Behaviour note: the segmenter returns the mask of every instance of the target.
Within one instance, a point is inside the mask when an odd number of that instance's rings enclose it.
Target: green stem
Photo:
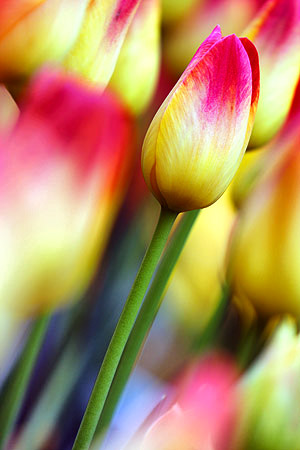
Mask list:
[[[0,412],[0,450],[4,449],[22,404],[31,374],[39,351],[49,323],[50,316],[44,315],[37,319],[34,323],[20,357],[15,366],[12,372],[8,378],[1,393],[0,400],[1,407]]]
[[[101,416],[97,430],[97,433],[103,433],[108,427],[112,418],[116,407],[127,382],[143,342],[150,328],[159,308],[160,302],[167,283],[179,257],[193,225],[198,215],[199,210],[185,213],[166,249],[139,313],[123,353],[103,410]]]
[[[139,310],[143,299],[156,267],[166,243],[168,237],[177,215],[178,214],[166,209],[162,209],[156,229],[126,302],[110,343],[99,372],[83,418],[73,446],[73,450],[88,450],[92,440],[107,396],[125,346]]]

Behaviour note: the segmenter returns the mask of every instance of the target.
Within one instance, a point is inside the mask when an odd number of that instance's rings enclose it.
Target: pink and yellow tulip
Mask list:
[[[119,55],[116,66],[109,85],[123,100],[124,102],[135,115],[142,113],[147,107],[152,98],[156,86],[160,64],[160,4],[159,0],[143,0],[139,5],[129,28]]]
[[[151,450],[155,449],[178,450],[193,448],[200,450],[214,449],[219,450],[226,450],[232,439],[238,408],[238,397],[235,393],[235,385],[238,375],[236,368],[230,359],[220,355],[209,355],[193,365],[183,374],[176,387],[177,399],[173,406],[152,424],[139,446],[129,447],[132,449]]]
[[[240,163],[249,140],[254,119],[259,93],[259,72],[257,51],[248,39],[239,39],[234,35],[223,37],[219,27],[216,27],[209,37],[201,45],[187,68],[156,114],[145,137],[142,154],[142,166],[144,177],[149,188],[163,206],[175,211],[186,211],[206,207],[213,203],[224,193]]]
[[[82,0],[78,1],[70,0],[0,0],[0,81],[8,83],[14,83],[22,81],[28,77],[44,63],[64,64],[71,72],[75,72],[92,82],[106,86],[112,74],[129,25],[136,10],[139,0],[120,0],[116,2],[112,0]]]
[[[93,274],[101,253],[106,242],[126,183],[125,177],[130,159],[131,120],[116,98],[107,93],[102,95],[98,92],[87,88],[79,82],[57,73],[44,72],[33,83],[21,108],[20,116],[13,130],[2,137],[0,147],[1,169],[0,214],[1,269],[0,280],[1,301],[8,307],[23,315],[40,313],[79,297],[86,288]]]
[[[274,137],[287,117],[293,98],[300,73],[300,0],[269,0],[263,6],[258,15],[243,34],[253,41],[257,47],[260,59],[261,79],[261,92],[254,126],[249,145],[253,147],[263,146]]]
[[[115,67],[119,53],[125,38],[129,26],[139,4],[140,0],[93,0],[89,2],[79,34],[70,52],[67,56],[64,63],[66,68],[82,76],[86,79],[96,84],[107,85]]]

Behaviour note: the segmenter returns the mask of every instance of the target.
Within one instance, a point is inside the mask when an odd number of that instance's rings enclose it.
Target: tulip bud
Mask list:
[[[235,449],[270,449],[275,450],[298,449],[300,445],[299,387],[300,367],[300,339],[296,332],[296,328],[290,320],[281,324],[268,347],[245,375],[240,383],[239,390],[242,398],[239,421],[236,431],[238,436]]]
[[[72,46],[78,34],[87,5],[88,0],[72,1],[74,0],[1,0],[0,13],[0,79],[4,82],[12,82],[24,79],[45,62],[54,62],[61,61]]]
[[[229,272],[234,290],[240,298],[245,298],[251,301],[257,311],[264,316],[270,316],[275,314],[288,313],[300,317],[300,281],[299,277],[300,233],[300,155],[299,148],[300,142],[299,121],[293,121],[295,126],[292,134],[292,127],[286,127],[290,130],[289,139],[286,133],[274,144],[274,148],[270,149],[269,158],[271,167],[251,195],[242,210],[232,242],[230,256],[230,268]]]
[[[220,28],[216,27],[209,37],[203,42],[185,71],[158,111],[151,124],[145,137],[142,154],[142,166],[144,177],[148,186],[161,204],[165,207],[178,212],[206,207],[213,203],[224,193],[239,165],[249,140],[257,104],[259,89],[259,73],[257,51],[248,39],[239,39],[234,35],[222,37]]]
[[[0,203],[0,239],[1,245],[0,268],[0,296],[6,306],[22,315],[29,315],[49,310],[81,295],[91,278],[109,234],[125,185],[124,173],[127,168],[129,157],[130,122],[127,114],[116,99],[107,93],[103,95],[88,89],[74,80],[55,74],[42,73],[33,84],[21,109],[20,117],[12,132],[0,142],[1,174]]]
[[[254,20],[243,34],[253,41],[257,47],[260,59],[261,81],[261,92],[254,126],[249,145],[255,147],[262,146],[275,136],[286,118],[291,105],[300,72],[300,0],[268,0]]]
[[[80,75],[92,82],[106,86],[109,81],[115,67],[119,53],[125,38],[128,28],[135,13],[140,0],[94,0],[89,3],[79,35],[74,45],[65,60],[64,64],[67,69]]]
[[[236,420],[238,398],[235,392],[235,385],[238,375],[236,368],[230,359],[220,355],[209,355],[187,369],[176,386],[177,401],[168,411],[155,421],[147,431],[144,438],[139,446],[129,447],[133,450],[138,448],[142,450],[165,449],[175,450],[190,449],[215,449],[224,450],[229,448]]]
[[[118,59],[114,72],[110,81],[110,86],[120,97],[133,113],[137,115],[144,111],[151,100],[156,84],[158,75],[160,59],[160,4],[158,0],[143,0],[140,4],[130,26],[120,53]]]

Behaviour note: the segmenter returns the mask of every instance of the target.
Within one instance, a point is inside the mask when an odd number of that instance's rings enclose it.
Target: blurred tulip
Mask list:
[[[239,39],[234,35],[222,37],[220,28],[216,27],[209,37],[203,42],[185,71],[158,111],[151,124],[145,137],[142,154],[142,167],[145,180],[154,195],[163,206],[175,211],[186,211],[209,206],[221,196],[229,184],[240,163],[249,139],[255,114],[259,90],[259,73],[257,51],[248,39]]]
[[[188,15],[171,29],[167,31],[164,40],[163,51],[168,65],[176,76],[181,74],[197,49],[199,45],[206,37],[216,24],[220,24],[224,35],[234,33],[238,35],[247,25],[254,16],[257,10],[257,3],[253,0],[205,0],[203,1],[197,1],[195,6],[190,10]],[[171,5],[168,10],[173,11]],[[186,2],[180,2],[182,5]]]
[[[257,47],[260,59],[261,79],[261,92],[254,126],[249,145],[253,147],[262,146],[273,138],[282,125],[288,114],[300,73],[300,0],[268,0],[254,20],[243,34],[253,41]]]
[[[159,0],[143,0],[140,4],[130,26],[118,59],[115,70],[111,79],[110,84],[111,88],[123,99],[133,113],[137,115],[144,111],[151,100],[156,84],[158,76],[160,59],[160,4]]]
[[[78,298],[87,287],[109,234],[125,186],[130,154],[131,123],[127,114],[116,99],[107,93],[102,95],[95,91],[89,90],[77,81],[56,74],[44,72],[35,80],[21,109],[19,120],[10,134],[2,138],[0,146],[1,176],[0,203],[0,236],[1,248],[0,265],[1,269],[0,280],[1,301],[9,308],[22,315],[39,313],[63,304],[73,298]]]
[[[106,86],[110,79],[115,67],[117,60],[120,51],[130,24],[140,0],[90,0],[79,35],[71,51],[67,56],[64,64],[66,68],[73,72],[77,73],[93,83],[99,84]]]
[[[147,432],[140,445],[132,448],[144,450],[162,449],[167,450],[178,450],[194,448],[198,450],[223,450],[228,449],[231,441],[235,424],[238,404],[238,398],[235,394],[235,385],[238,373],[232,361],[221,355],[211,355],[205,357],[187,370],[177,384],[177,401],[169,410],[154,422]]]
[[[114,70],[119,53],[129,26],[140,0],[82,0],[74,2],[73,0],[0,0],[0,81],[11,84],[15,88],[44,63],[63,63],[67,69],[80,75],[84,78],[99,85],[106,86]]]
[[[276,137],[268,145],[263,148],[257,149],[246,153],[236,174],[230,186],[231,197],[237,209],[241,208],[259,181],[263,178],[267,177],[269,173],[280,160],[280,156],[284,154],[291,136],[299,126],[300,120],[300,81],[299,79],[289,114],[281,130]]]
[[[285,132],[276,143],[274,150],[270,149],[266,156],[271,166],[249,198],[243,209],[232,241],[230,259],[230,269],[229,274],[232,279],[233,288],[239,297],[249,299],[260,314],[267,316],[283,313],[289,313],[299,317],[300,313],[300,289],[299,270],[300,258],[300,157],[299,147],[300,143],[299,122],[294,122],[294,128],[288,127],[290,131],[288,136]]]
[[[239,426],[235,428],[238,435],[236,445],[232,448],[246,450],[250,449],[275,450],[300,449],[300,416],[299,409],[300,391],[299,387],[300,367],[300,337],[296,333],[296,328],[292,322],[287,320],[278,329],[272,341],[261,356],[244,376],[239,386],[240,396],[242,400],[239,419]]]
[[[171,314],[176,316],[177,321],[185,327],[187,332],[198,333],[204,327],[214,311],[221,296],[224,260],[229,236],[235,217],[234,209],[227,191],[216,203],[209,208],[203,210],[195,223],[174,271],[168,292],[168,296],[165,300]]]
[[[73,0],[0,0],[0,79],[4,82],[12,82],[25,78],[45,62],[54,62],[61,61],[74,43],[79,32],[86,8],[89,0],[82,0],[74,2]]]

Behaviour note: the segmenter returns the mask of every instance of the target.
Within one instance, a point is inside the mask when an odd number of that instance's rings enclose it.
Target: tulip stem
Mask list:
[[[142,302],[171,230],[177,215],[175,212],[162,208],[156,229],[136,277],[109,345],[98,375],[86,409],[77,435],[72,450],[88,450],[92,441],[98,422],[100,416],[123,351],[135,321]]]
[[[154,320],[159,308],[161,299],[169,279],[183,248],[194,223],[199,214],[199,210],[194,210],[184,214],[165,251],[146,296],[128,340],[121,358],[102,412],[97,429],[97,433],[102,433],[108,428],[119,400],[128,380],[133,367],[146,336]]]
[[[26,342],[21,354],[13,370],[9,376],[2,390],[0,397],[0,402],[1,406],[0,413],[0,450],[4,449],[23,402],[26,391],[31,374],[48,326],[50,315],[43,315],[35,321]]]

